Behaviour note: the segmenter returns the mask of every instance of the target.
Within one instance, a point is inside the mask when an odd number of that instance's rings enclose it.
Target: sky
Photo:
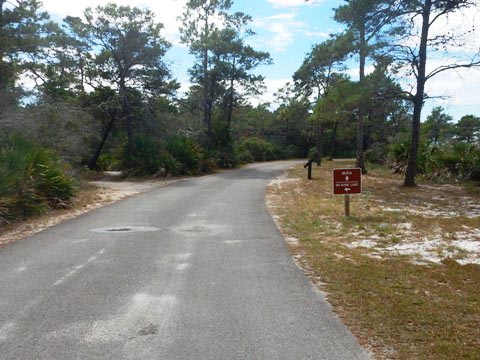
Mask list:
[[[303,0],[235,0],[232,10],[243,12],[252,16],[253,20],[251,27],[257,34],[249,41],[258,50],[268,51],[273,59],[273,65],[263,66],[257,71],[265,77],[266,93],[252,100],[253,104],[268,102],[275,104],[275,92],[289,81],[313,46],[327,39],[330,34],[342,31],[342,26],[333,20],[333,9],[345,2],[341,0],[311,0],[307,2]],[[443,97],[427,101],[423,113],[423,120],[429,114],[433,106],[443,106],[448,114],[452,115],[456,122],[462,115],[471,114],[480,116],[480,69],[471,69],[443,73],[432,79],[427,85],[427,93],[432,96]],[[181,84],[181,90],[185,91],[188,87],[189,82],[187,69],[193,64],[193,59],[184,45],[180,43],[179,24],[178,18],[182,13],[187,0],[115,0],[116,4],[135,6],[152,10],[156,14],[158,21],[165,25],[163,36],[173,44],[166,57],[174,76]],[[64,0],[42,0],[43,6],[55,21],[61,21],[66,15],[81,16],[86,6],[95,7],[110,2],[105,0],[84,0],[80,1]],[[450,28],[459,30],[463,25],[480,24],[480,9],[474,9],[441,22],[434,31],[443,32]],[[480,28],[470,35],[471,41],[480,47]],[[353,68],[349,70],[354,80],[357,76],[357,69]],[[431,64],[440,64],[446,59],[432,59]],[[404,83],[408,83],[408,79],[399,79]]]

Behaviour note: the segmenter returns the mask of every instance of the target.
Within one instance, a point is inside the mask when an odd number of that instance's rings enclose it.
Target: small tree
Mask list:
[[[85,22],[78,18],[67,17],[66,21],[71,31],[95,53],[92,62],[93,66],[89,70],[89,77],[97,81],[96,87],[103,87],[111,85],[118,91],[122,112],[122,118],[126,121],[127,142],[127,158],[131,154],[135,129],[134,124],[134,108],[133,103],[139,91],[145,95],[168,94],[177,87],[177,83],[171,80],[171,73],[162,59],[170,45],[161,35],[163,25],[155,22],[154,15],[151,11],[127,6],[121,6],[111,3],[105,6],[99,6],[94,10],[87,8],[84,13]]]
[[[348,54],[351,50],[351,35],[348,33],[333,38],[314,46],[303,62],[301,66],[295,73],[293,77],[298,91],[306,97],[315,96],[315,102],[319,101],[323,96],[327,96],[330,88],[338,78],[338,72],[345,69],[344,61],[346,60]],[[324,131],[323,124],[319,117],[312,117],[315,124],[316,132],[316,161],[317,165],[321,165],[321,157]]]
[[[410,23],[409,28],[405,28],[405,34],[401,43],[392,47],[397,51],[396,60],[408,67],[410,70],[408,74],[413,77],[415,90],[408,95],[413,104],[413,110],[411,140],[408,163],[403,186],[416,186],[415,177],[417,170],[417,156],[419,147],[421,115],[425,100],[429,97],[425,94],[425,86],[428,81],[439,74],[450,70],[480,66],[480,50],[469,54],[458,52],[465,44],[465,34],[459,34],[453,29],[449,31],[443,30],[435,34],[431,33],[432,28],[442,20],[455,13],[475,6],[478,2],[474,0],[420,0],[416,1],[397,1],[401,9],[398,13],[398,20],[404,23]],[[442,65],[427,71],[427,59],[435,54],[443,59]],[[450,55],[449,48],[457,49],[455,56]]]
[[[467,143],[474,143],[480,141],[480,117],[472,115],[464,115],[458,122],[455,126],[454,130],[457,140],[466,142]]]
[[[424,135],[426,140],[430,142],[435,146],[440,142],[444,140],[447,140],[453,136],[453,127],[451,123],[453,119],[450,115],[444,113],[444,109],[441,107],[435,107],[422,125],[422,131]]]
[[[11,96],[16,85],[16,81],[21,73],[28,69],[35,71],[39,65],[38,59],[42,52],[43,48],[46,44],[45,35],[48,33],[49,19],[48,13],[40,11],[41,2],[35,0],[0,0],[0,111],[9,104],[16,103],[17,97]]]
[[[227,15],[226,12],[232,7],[232,0],[188,0],[186,6],[185,11],[181,17],[183,24],[180,30],[182,34],[181,41],[189,47],[190,53],[195,56],[196,61],[194,65],[190,70],[190,77],[196,89],[200,91],[202,104],[201,104],[203,120],[206,130],[207,143],[210,144],[212,140],[212,116],[215,99],[218,97],[217,87],[220,74],[220,69],[218,69],[218,52],[215,54],[215,48],[219,45],[220,37],[220,30],[215,22],[224,23]]]
[[[352,36],[352,52],[358,53],[359,61],[359,81],[362,86],[365,79],[365,70],[367,58],[375,56],[376,51],[384,47],[386,38],[398,32],[398,29],[391,24],[392,20],[398,13],[398,6],[395,1],[389,0],[345,0],[346,4],[335,9],[335,20],[347,26],[347,30]],[[356,166],[362,169],[362,173],[366,173],[364,161],[364,132],[365,110],[361,103],[360,105],[357,120]]]

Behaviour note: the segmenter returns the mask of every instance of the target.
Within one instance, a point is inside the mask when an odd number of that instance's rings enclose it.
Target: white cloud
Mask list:
[[[279,8],[294,7],[307,6],[311,6],[319,3],[321,1],[319,0],[311,0],[307,2],[308,1],[302,0],[268,0],[268,2],[272,4],[275,7]]]
[[[292,82],[292,78],[279,78],[275,79],[269,79],[265,80],[266,91],[261,95],[250,98],[250,103],[254,106],[265,103],[271,103],[273,108],[277,99],[274,94],[281,88],[285,86],[287,82]]]
[[[254,26],[266,30],[272,34],[271,38],[265,39],[265,45],[275,52],[284,52],[292,42],[293,43],[295,34],[299,32],[305,32],[306,27],[307,27],[305,23],[296,19],[296,13],[281,13],[272,16],[260,18],[254,21]]]
[[[430,30],[430,38],[434,38],[437,36],[449,35],[457,38],[457,47],[453,44],[447,44],[447,51],[456,53],[460,52],[463,53],[467,52],[478,51],[480,47],[480,33],[477,29],[480,15],[480,9],[477,7],[471,7],[469,8],[454,12],[446,16],[439,18],[432,26]]]
[[[443,101],[437,100],[437,102],[442,102],[450,106],[471,106],[478,105],[479,101],[478,94],[480,94],[480,69],[463,69],[456,71],[450,71],[440,74],[429,81],[426,86],[426,92],[431,96],[444,96],[448,98]]]
[[[150,10],[154,12],[158,21],[164,24],[165,28],[163,34],[167,39],[177,45],[179,44],[179,23],[177,19],[183,12],[187,0],[165,0],[157,1],[135,0],[115,0],[114,2],[119,5],[125,5],[134,6]],[[63,18],[68,15],[75,16],[81,16],[86,7],[90,7],[94,8],[99,5],[104,6],[113,0],[96,0],[68,1],[68,7],[65,0],[43,0],[43,7],[50,13]]]
[[[306,31],[305,34],[306,36],[316,38],[325,38],[325,39],[330,37],[330,33],[321,31]]]

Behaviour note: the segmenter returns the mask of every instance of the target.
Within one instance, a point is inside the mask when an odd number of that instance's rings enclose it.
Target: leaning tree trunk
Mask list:
[[[99,158],[104,146],[113,127],[113,125],[115,121],[116,115],[116,111],[111,111],[110,113],[109,111],[110,120],[107,126],[104,131],[101,141],[98,146],[94,154],[94,155],[90,161],[88,167],[90,170],[94,170],[96,168],[98,159]]]
[[[426,76],[427,47],[430,16],[432,4],[432,0],[426,0],[425,3],[422,15],[422,29],[420,46],[419,51],[417,85],[416,94],[414,98],[414,107],[412,123],[411,143],[408,162],[404,182],[404,186],[411,187],[416,186],[415,177],[417,170],[417,157],[419,145],[420,129],[420,124],[421,114],[423,106]]]

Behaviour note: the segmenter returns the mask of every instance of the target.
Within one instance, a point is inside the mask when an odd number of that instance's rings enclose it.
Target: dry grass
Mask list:
[[[343,197],[332,195],[331,172],[332,168],[352,166],[351,162],[326,162],[319,168],[314,168],[314,181],[306,181],[306,172],[300,167],[291,170],[284,181],[277,181],[269,187],[268,202],[271,210],[289,239],[288,244],[296,259],[321,289],[327,293],[328,298],[344,321],[365,345],[374,351],[378,358],[405,359],[480,359],[480,198],[478,193],[453,185],[424,185],[414,189],[402,188],[400,178],[379,169],[364,177],[363,194],[352,198],[352,218],[343,217]]]

